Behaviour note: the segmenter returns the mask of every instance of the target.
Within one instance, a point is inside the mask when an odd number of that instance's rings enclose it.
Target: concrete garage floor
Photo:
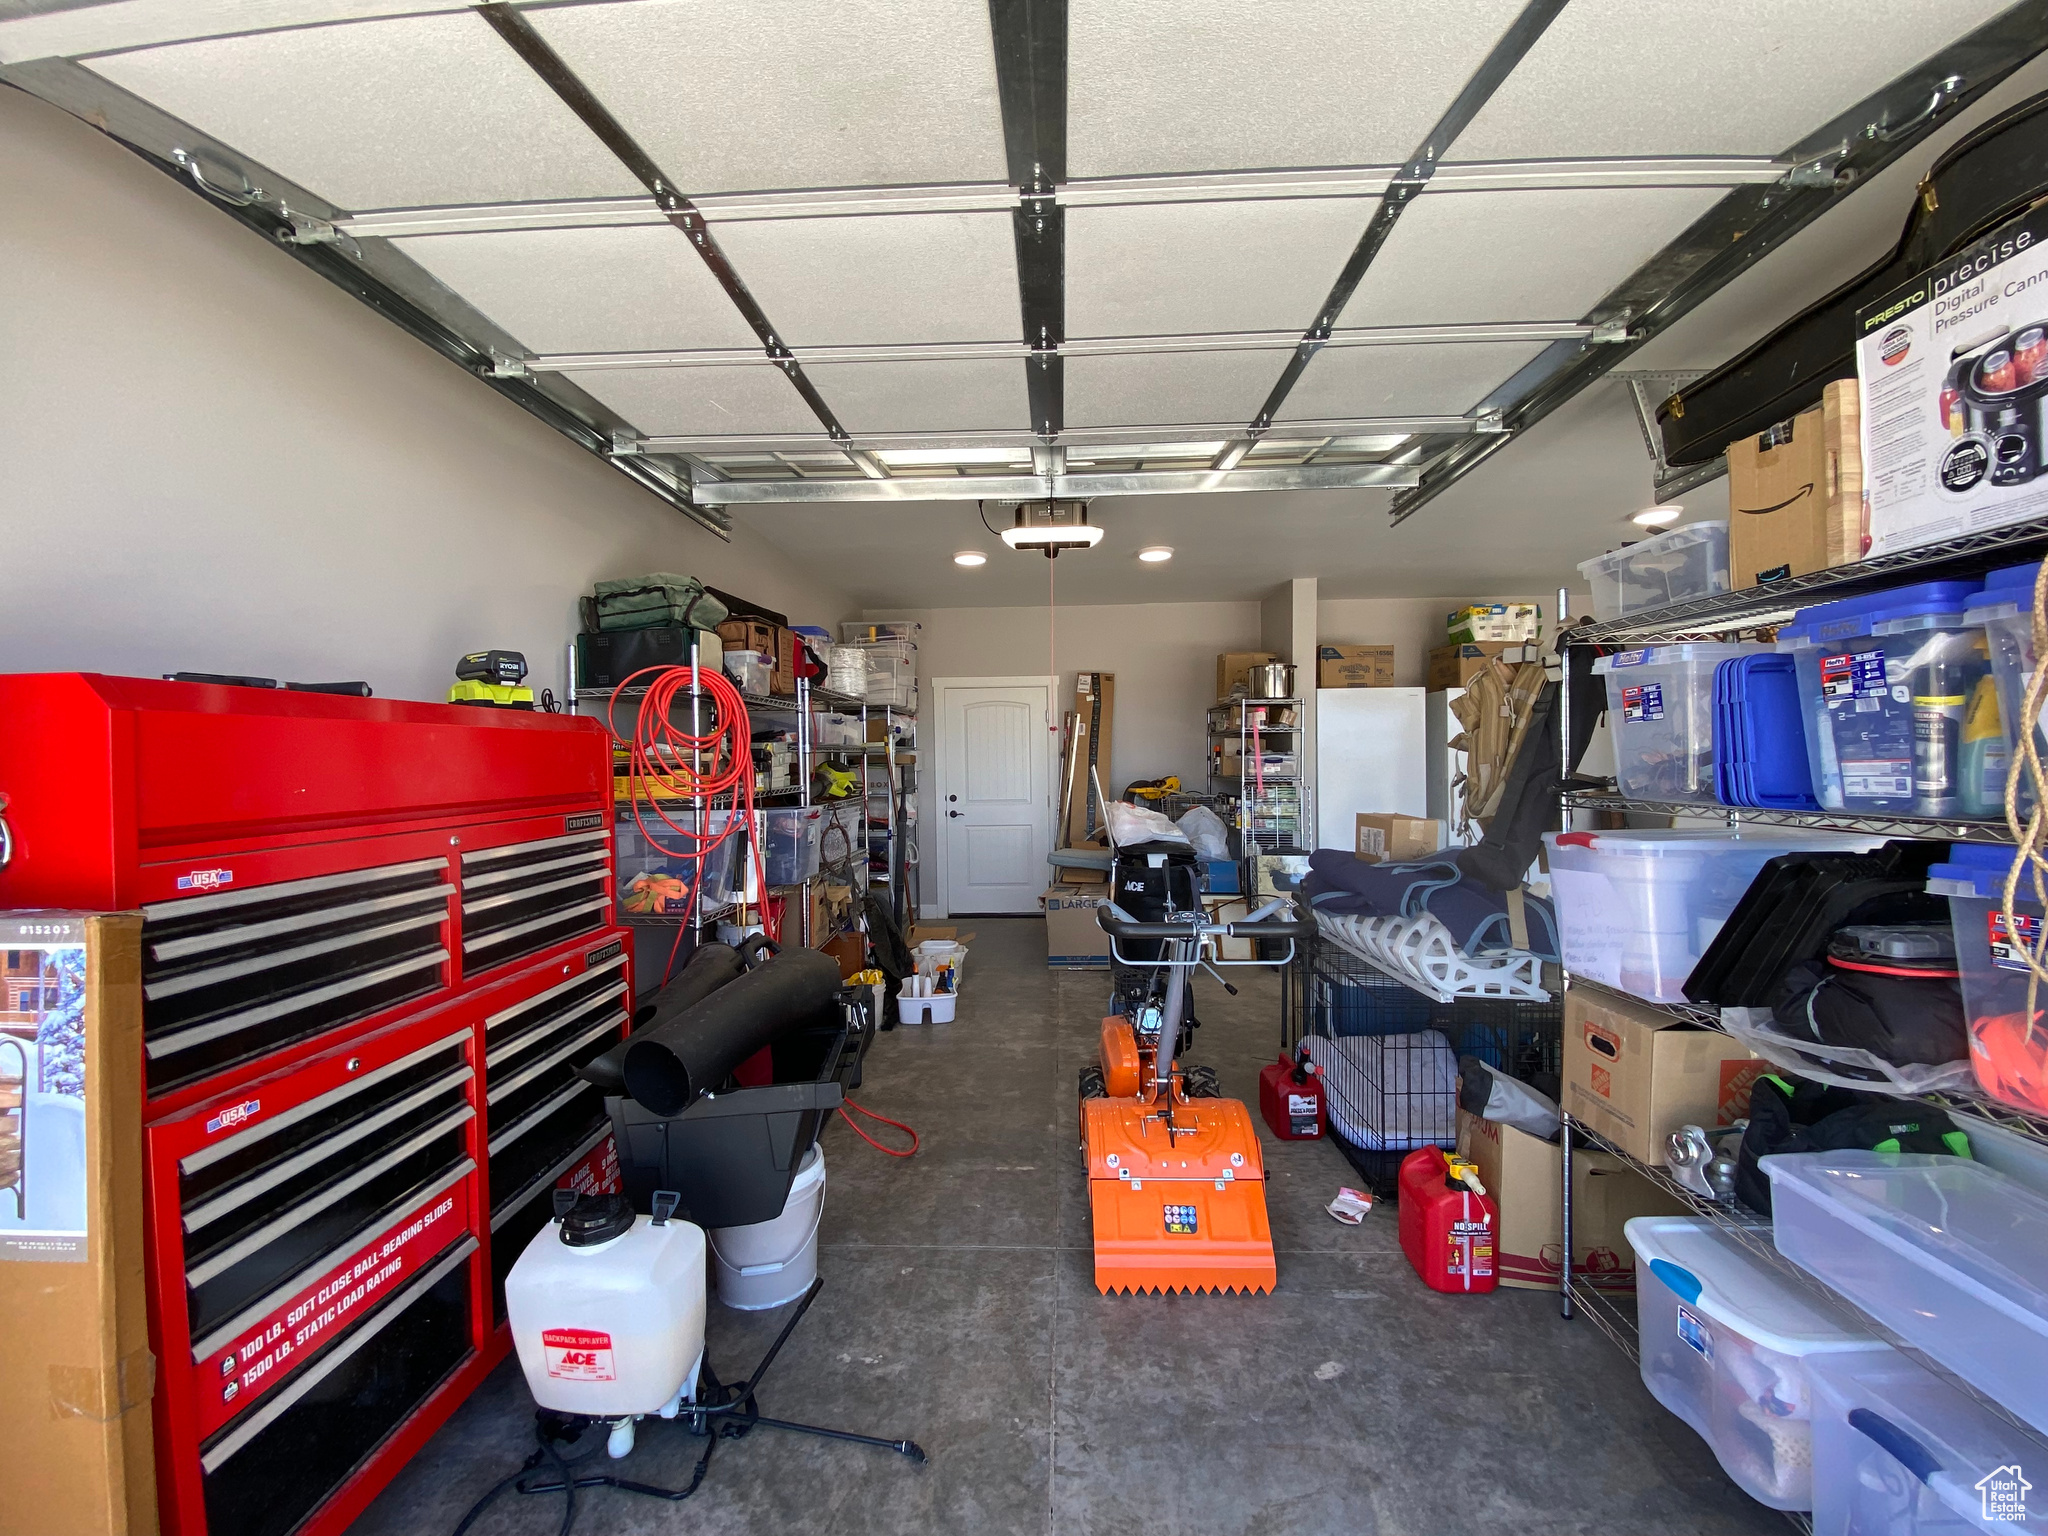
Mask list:
[[[978,919],[956,1024],[896,1029],[872,1048],[860,1102],[919,1128],[924,1148],[913,1160],[884,1159],[835,1120],[824,1136],[829,1177],[820,1262],[826,1286],[761,1389],[762,1412],[920,1442],[930,1462],[765,1429],[719,1446],[700,1492],[681,1507],[601,1489],[578,1496],[578,1536],[663,1532],[999,1532],[1461,1536],[1726,1536],[1787,1531],[1786,1521],[1736,1490],[1696,1435],[1647,1396],[1632,1365],[1586,1322],[1560,1322],[1553,1295],[1518,1290],[1465,1299],[1429,1293],[1400,1255],[1391,1205],[1347,1229],[1321,1210],[1351,1170],[1330,1144],[1267,1142],[1268,1198],[1280,1279],[1273,1296],[1104,1297],[1095,1290],[1077,1126],[1076,1071],[1093,1059],[1107,975],[1046,970],[1040,921]],[[357,1536],[439,1536],[532,1449],[532,1406],[515,1361],[508,1360],[352,1527]],[[1198,982],[1201,1029],[1192,1058],[1219,1067],[1225,1092],[1256,1104],[1256,1071],[1276,1054],[1279,984],[1271,971],[1244,969],[1237,1000]],[[725,1378],[743,1377],[779,1327],[781,1314],[739,1315],[713,1304],[708,1351]],[[620,1472],[673,1487],[685,1482],[702,1442],[656,1422]],[[504,1496],[472,1529],[480,1536],[557,1531],[562,1500]]]

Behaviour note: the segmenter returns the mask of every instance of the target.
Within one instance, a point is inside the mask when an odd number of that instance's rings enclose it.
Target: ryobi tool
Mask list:
[[[449,690],[449,703],[529,710],[535,709],[534,692],[522,683],[528,673],[523,653],[506,650],[490,650],[462,656],[456,667],[457,683]]]

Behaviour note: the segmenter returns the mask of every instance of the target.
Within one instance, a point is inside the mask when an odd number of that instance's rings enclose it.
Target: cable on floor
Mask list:
[[[844,1100],[839,1111],[840,1115],[859,1137],[877,1150],[896,1158],[907,1158],[919,1151],[920,1141],[918,1133],[906,1124],[860,1106],[849,1098]],[[898,1150],[874,1139],[855,1121],[849,1111],[857,1112],[875,1121],[905,1132],[910,1138],[910,1145],[907,1150]]]

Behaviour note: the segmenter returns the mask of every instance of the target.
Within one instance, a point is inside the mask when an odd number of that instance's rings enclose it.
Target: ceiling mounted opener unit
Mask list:
[[[1042,551],[1048,559],[1054,559],[1064,550],[1088,549],[1100,542],[1104,531],[1088,521],[1088,502],[1079,500],[1044,499],[1015,504],[1014,526],[1000,533],[1001,540],[1012,549]]]

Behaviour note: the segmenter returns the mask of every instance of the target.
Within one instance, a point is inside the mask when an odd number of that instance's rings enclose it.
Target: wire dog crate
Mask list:
[[[1302,946],[1290,978],[1290,1047],[1303,1040],[1322,1075],[1331,1135],[1362,1178],[1384,1199],[1394,1195],[1399,1162],[1418,1147],[1455,1145],[1459,1057],[1471,1055],[1556,1097],[1562,1050],[1562,1008],[1556,1003],[1491,999],[1434,1000],[1395,980],[1335,944],[1313,939]]]

